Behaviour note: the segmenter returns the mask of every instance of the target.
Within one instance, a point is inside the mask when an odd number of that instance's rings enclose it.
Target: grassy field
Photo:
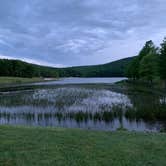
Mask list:
[[[39,82],[46,81],[50,81],[57,80],[57,78],[53,78],[49,80],[48,78],[48,80],[44,78],[37,77],[29,78],[15,77],[0,77],[0,86],[2,86],[2,87],[6,85],[20,84],[27,83]]]
[[[0,85],[3,84],[13,84],[26,83],[35,82],[42,81],[45,79],[41,78],[28,78],[14,77],[0,77]]]
[[[46,166],[48,165],[53,166],[110,166],[147,166],[151,165],[158,166],[166,166],[166,134],[143,133],[125,132],[120,131],[116,132],[109,132],[89,131],[74,129],[52,128],[41,128],[0,126],[0,165],[5,166],[29,166],[33,165]]]

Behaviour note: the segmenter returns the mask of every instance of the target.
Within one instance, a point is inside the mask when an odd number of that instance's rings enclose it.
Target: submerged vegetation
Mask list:
[[[119,85],[97,85],[92,87],[92,85],[69,85],[71,86],[64,85],[52,87],[47,87],[39,89],[23,90],[10,93],[2,92],[0,99],[0,116],[1,124],[20,124],[38,126],[55,126],[93,129],[106,130],[115,130],[118,128],[126,128],[127,130],[144,131],[164,131],[166,128],[165,122],[166,116],[166,95],[162,92],[155,91],[152,87],[150,92],[146,87],[138,87],[134,88],[133,84],[124,87],[124,82],[123,86]]]

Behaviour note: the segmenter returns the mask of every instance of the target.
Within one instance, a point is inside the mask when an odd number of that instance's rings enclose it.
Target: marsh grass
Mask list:
[[[15,93],[9,93],[0,95],[0,117],[2,124],[5,120],[5,124],[9,122],[17,123],[17,121],[23,123],[27,124],[32,123],[33,125],[38,123],[39,124],[45,120],[46,126],[50,120],[51,122],[58,121],[59,123],[65,121],[74,120],[78,123],[87,123],[92,120],[94,123],[98,123],[110,124],[117,120],[119,121],[120,125],[123,124],[123,121],[138,123],[143,121],[148,124],[154,122],[162,121],[163,125],[166,118],[166,110],[165,95],[159,95],[145,94],[141,92],[133,93],[127,92],[122,93],[101,88],[97,87],[96,86],[92,88],[80,86],[72,87],[74,86],[64,87],[59,87],[54,88],[46,89],[37,89],[29,91],[22,91]]]

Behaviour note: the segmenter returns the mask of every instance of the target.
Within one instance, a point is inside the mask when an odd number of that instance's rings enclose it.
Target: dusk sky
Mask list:
[[[67,66],[89,65],[106,63],[112,61],[123,58],[137,55],[139,51],[146,41],[152,39],[156,45],[160,44],[166,34],[166,0],[0,0],[0,58],[11,58],[24,60],[28,62],[44,65],[60,67]]]

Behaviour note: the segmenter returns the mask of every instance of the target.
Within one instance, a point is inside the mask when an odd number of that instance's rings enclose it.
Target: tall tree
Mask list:
[[[150,41],[147,41],[142,49],[139,53],[139,60],[140,60],[145,56],[152,52],[152,51],[156,50],[156,48],[152,40],[148,40]]]
[[[157,77],[158,73],[158,54],[157,56],[156,52],[152,52],[148,54],[149,55],[144,56],[140,62],[139,72],[140,78],[141,78],[152,83],[153,80]]]
[[[163,81],[164,79],[165,84],[165,88],[166,86],[166,36],[161,44],[160,53],[160,76]]]
[[[139,58],[137,57],[135,57],[132,62],[128,65],[126,73],[127,77],[135,80],[139,79]]]
[[[146,64],[147,60],[143,58],[146,56],[155,52],[156,52],[156,48],[152,40],[148,41],[147,41],[144,46],[139,53],[139,55],[133,60],[129,66],[128,70],[127,75],[128,76],[131,78],[135,79],[139,79],[143,76],[140,74],[143,74],[144,75],[142,70],[140,73],[140,64],[141,62],[143,67]],[[142,61],[143,59],[143,63]]]

